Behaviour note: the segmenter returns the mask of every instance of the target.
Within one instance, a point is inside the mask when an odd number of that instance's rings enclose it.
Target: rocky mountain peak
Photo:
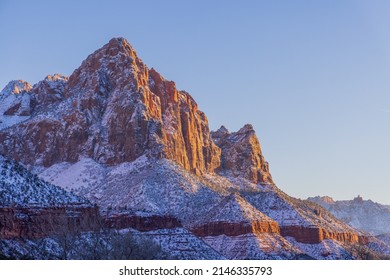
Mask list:
[[[114,55],[116,55],[116,50],[120,51],[118,52],[126,53],[133,57],[135,57],[137,56],[135,51],[133,47],[131,45],[125,38],[121,37],[116,37],[118,38],[113,38],[102,48],[106,48],[107,50],[114,51]]]
[[[220,138],[225,136],[225,135],[229,134],[229,132],[227,128],[223,125],[216,131],[213,131],[212,134],[213,140],[217,140],[217,142]]]
[[[215,132],[212,132],[211,136],[218,147],[220,147],[222,152],[221,159],[221,166],[220,171],[230,173],[236,177],[243,177],[255,183],[273,184],[272,178],[269,169],[268,164],[265,160],[262,154],[261,147],[252,125],[247,124],[236,132],[229,133],[227,129],[223,126]]]
[[[98,93],[105,95],[117,89],[123,91],[129,91],[133,92],[139,90],[140,86],[145,86],[148,81],[148,70],[145,64],[138,57],[132,46],[124,38],[113,38],[105,45],[90,55],[84,60],[79,68],[75,70],[69,78],[69,90],[66,92],[66,96],[70,96],[79,92],[86,93],[91,92]]]
[[[0,139],[7,139],[7,143],[0,143],[0,151],[27,164],[49,166],[59,162],[76,162],[82,157],[89,157],[100,163],[112,165],[134,160],[143,155],[155,158],[164,157],[197,174],[211,172],[220,165],[220,150],[211,140],[207,119],[204,113],[198,110],[198,106],[188,92],[177,90],[175,83],[167,80],[154,69],[149,69],[136,54],[131,45],[124,38],[113,38],[105,45],[87,57],[82,63],[70,76],[68,80],[64,77],[54,75],[48,77],[34,88],[34,104],[42,114],[38,114],[33,118],[0,133]],[[19,142],[18,132],[28,136]],[[53,92],[52,81],[56,86]],[[49,106],[54,103],[58,105]]]
[[[22,80],[15,80],[8,83],[5,88],[1,91],[0,96],[0,129],[12,125],[16,122],[24,119],[25,116],[29,116],[31,114],[30,97],[30,93],[32,88],[30,84]]]
[[[244,134],[255,133],[253,126],[250,124],[246,124],[237,132],[240,134]]]
[[[143,155],[154,158],[166,158],[199,175],[217,170],[230,172],[235,176],[241,176],[255,183],[272,183],[267,164],[262,155],[259,142],[251,125],[247,124],[237,132],[231,133],[223,126],[211,136],[206,115],[198,109],[198,105],[189,93],[177,89],[175,83],[166,79],[153,68],[149,69],[137,55],[132,46],[123,38],[113,38],[105,45],[87,57],[75,71],[68,78],[58,74],[49,75],[32,88],[22,82],[18,83],[16,88],[19,93],[24,89],[32,91],[26,100],[12,103],[7,110],[7,114],[31,116],[31,111],[35,112],[32,118],[0,132],[0,139],[8,139],[0,145],[1,152],[28,165],[42,165],[47,167],[60,162],[76,162],[85,156],[103,164],[115,165],[128,161],[132,161]],[[26,136],[21,141],[19,136],[21,132]]]
[[[52,75],[47,75],[44,79],[44,81],[51,82],[49,81],[54,81],[54,82],[58,81],[62,81],[66,82],[68,81],[68,77],[64,76],[60,74],[54,74]]]
[[[32,88],[32,87],[29,83],[22,80],[12,80],[14,81],[10,81],[1,92],[1,95],[14,94],[20,94],[29,92]]]

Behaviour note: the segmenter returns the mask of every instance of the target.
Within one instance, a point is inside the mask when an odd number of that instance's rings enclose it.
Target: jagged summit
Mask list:
[[[122,37],[113,37],[115,38],[111,38],[109,42],[101,48],[111,49],[109,48],[118,48],[122,50],[128,49],[126,50],[131,50],[134,54],[135,56],[135,51],[131,44],[130,44],[126,38]]]
[[[223,173],[227,173],[236,177],[241,177],[249,180],[255,183],[268,184],[273,184],[272,178],[269,169],[268,162],[266,162],[262,153],[259,141],[251,124],[246,124],[239,131],[230,133],[223,125],[219,130],[211,133],[212,138],[216,145],[221,148],[222,152],[221,159],[221,167],[219,170]]]
[[[251,133],[255,133],[253,126],[250,124],[245,124],[238,132],[238,133],[243,134]]]
[[[47,75],[44,79],[46,81],[59,81],[59,80],[63,81],[67,81],[68,79],[69,78],[61,74],[56,73],[56,74],[51,75]]]
[[[0,96],[0,130],[7,127],[24,120],[31,114],[30,97],[30,93],[32,88],[30,84],[22,80],[15,80],[8,83],[5,88],[1,91]]]
[[[32,87],[29,83],[22,80],[13,80],[8,83],[1,92],[0,97],[1,95],[14,94],[18,94],[25,93],[29,92],[32,88]]]
[[[218,129],[219,130],[213,131],[211,132],[213,139],[219,139],[225,135],[230,133],[229,132],[227,128],[223,125]]]
[[[148,83],[147,74],[148,69],[145,64],[138,57],[132,46],[123,38],[113,38],[105,45],[90,55],[82,62],[81,66],[72,73],[69,78],[69,87],[66,93],[66,97],[77,93],[82,86],[84,92],[91,91],[102,94],[106,94],[116,89],[133,92],[139,90],[139,86],[144,86]]]

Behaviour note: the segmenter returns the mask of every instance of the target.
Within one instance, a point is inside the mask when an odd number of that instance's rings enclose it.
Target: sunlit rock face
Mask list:
[[[269,169],[268,161],[266,162],[262,153],[259,141],[252,126],[247,124],[237,132],[230,133],[223,125],[219,130],[211,133],[213,139],[217,146],[221,148],[222,153],[221,158],[221,171],[228,171],[232,176],[245,178],[255,183],[260,183],[273,184],[272,178]]]

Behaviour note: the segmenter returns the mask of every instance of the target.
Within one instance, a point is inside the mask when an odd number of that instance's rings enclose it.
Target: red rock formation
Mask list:
[[[222,153],[221,158],[221,171],[229,171],[233,176],[245,178],[255,183],[260,183],[273,184],[272,178],[269,169],[268,162],[266,162],[262,153],[258,139],[251,125],[247,124],[237,132],[230,133],[223,125],[218,131],[212,133],[212,137],[217,146],[221,148]]]
[[[15,238],[38,238],[60,234],[94,230],[98,228],[100,223],[99,219],[98,208],[96,207],[92,207],[66,206],[68,207],[36,208],[20,208],[5,207],[0,208],[0,238],[6,239]]]
[[[55,163],[64,161],[75,162],[81,156],[88,156],[101,163],[112,165],[134,160],[144,154],[157,158],[164,157],[173,161],[196,174],[211,172],[220,165],[220,150],[211,139],[206,116],[199,110],[197,105],[188,93],[177,90],[174,82],[166,80],[153,69],[149,70],[145,64],[138,58],[135,51],[125,39],[119,38],[113,40],[89,56],[69,78],[68,83],[64,77],[48,77],[31,90],[38,113],[43,108],[51,109],[25,122],[0,132],[0,152],[27,165],[43,165],[47,167]],[[50,108],[49,104],[60,101],[59,105]]]
[[[124,214],[118,214],[116,215],[110,215],[103,218],[103,223],[105,227],[110,228],[120,229],[127,228],[133,228],[139,231],[148,231],[162,229],[170,229],[180,227],[182,227],[180,221],[173,217],[169,216],[155,216],[157,215],[149,216],[140,216]]]
[[[297,241],[302,243],[313,244],[320,243],[323,239],[322,233],[320,229],[318,228],[309,228],[301,226],[283,226],[285,227],[280,227],[281,235],[284,236],[289,236],[294,237]]]
[[[295,238],[298,242],[310,244],[314,244],[322,242],[325,239],[331,239],[343,242],[350,243],[359,243],[364,244],[367,242],[367,238],[351,232],[331,232],[325,229],[317,227],[290,226],[281,226],[280,231],[282,236],[290,236]]]
[[[273,233],[280,234],[279,227],[277,222],[262,221],[242,222],[237,223],[231,222],[224,222],[212,222],[191,228],[191,231],[197,236],[203,237],[210,236],[226,235],[227,236],[237,236],[252,233]]]

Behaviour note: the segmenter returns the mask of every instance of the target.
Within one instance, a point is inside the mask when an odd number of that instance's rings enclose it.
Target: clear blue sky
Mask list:
[[[70,75],[90,53],[104,45],[110,38],[120,36],[127,38],[147,65],[155,68],[168,79],[176,81],[178,88],[189,91],[208,117],[212,130],[223,124],[233,132],[246,123],[252,123],[257,131],[263,150],[277,185],[290,195],[302,198],[317,195],[329,195],[337,199],[351,199],[359,194],[364,198],[390,204],[390,16],[390,1],[326,1],[200,1],[152,1],[98,1],[0,1],[0,88],[4,87],[10,79],[23,79],[33,84],[42,79],[48,74],[58,73]]]

